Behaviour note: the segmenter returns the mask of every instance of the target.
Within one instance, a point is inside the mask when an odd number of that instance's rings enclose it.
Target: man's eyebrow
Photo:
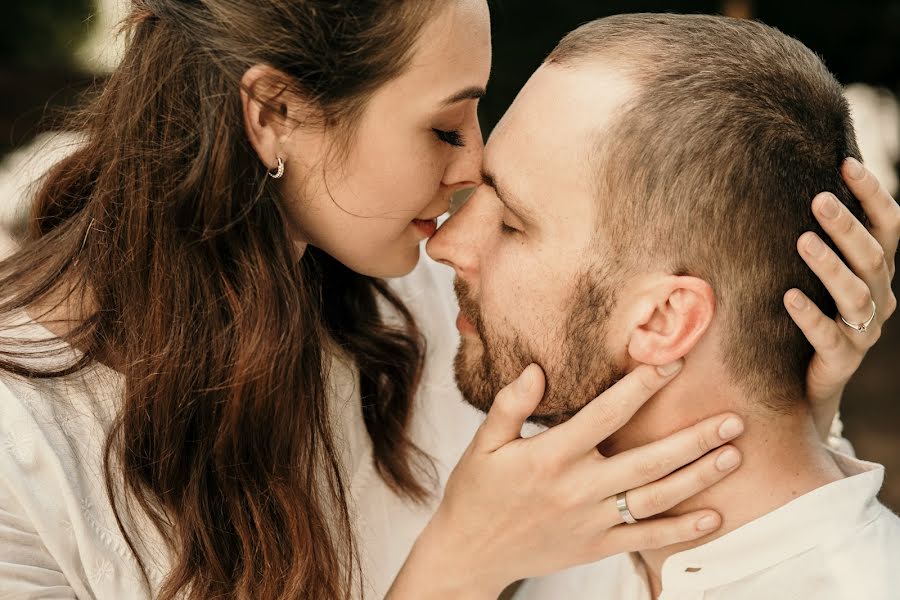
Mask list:
[[[535,224],[534,215],[518,203],[515,197],[509,194],[507,188],[498,182],[494,174],[483,168],[481,174],[482,182],[495,190],[497,196],[504,205],[521,219],[527,223]]]
[[[445,99],[442,104],[447,105],[455,104],[466,100],[482,98],[486,93],[485,88],[477,86],[471,86],[461,90]]]

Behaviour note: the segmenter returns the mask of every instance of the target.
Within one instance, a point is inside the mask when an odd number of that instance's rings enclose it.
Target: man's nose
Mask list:
[[[478,190],[476,190],[472,197],[439,228],[435,235],[430,238],[426,245],[426,251],[432,259],[452,267],[456,272],[457,276],[470,282],[478,272],[480,241],[480,226],[484,219],[479,219],[477,198]]]
[[[466,146],[457,149],[451,162],[445,171],[443,184],[455,191],[476,186],[480,181],[481,168],[484,146],[483,138],[479,124],[477,120],[463,132]]]

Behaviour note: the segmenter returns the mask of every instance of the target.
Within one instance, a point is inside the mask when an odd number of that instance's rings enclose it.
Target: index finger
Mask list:
[[[881,184],[874,174],[858,161],[849,157],[841,168],[844,180],[850,190],[862,205],[871,224],[871,232],[884,249],[886,259],[893,275],[894,258],[900,238],[900,207],[896,201]]]
[[[642,365],[638,367],[585,406],[569,420],[545,432],[542,437],[547,438],[556,438],[557,443],[569,450],[565,454],[580,455],[593,449],[629,421],[636,412],[642,406],[679,373],[684,361],[679,360],[667,365],[657,367],[649,365]]]

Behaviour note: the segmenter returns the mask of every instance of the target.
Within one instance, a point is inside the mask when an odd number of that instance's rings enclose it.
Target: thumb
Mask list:
[[[486,419],[475,438],[476,443],[481,451],[492,452],[520,437],[522,427],[527,419],[534,411],[543,397],[545,386],[545,378],[541,367],[536,364],[531,364],[523,370],[519,377],[501,390],[496,397],[489,411]]]

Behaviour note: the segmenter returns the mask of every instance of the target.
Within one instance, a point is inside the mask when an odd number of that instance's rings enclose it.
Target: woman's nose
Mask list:
[[[465,146],[457,150],[445,172],[443,183],[454,191],[479,185],[484,144],[480,127],[477,122],[464,134]]]

